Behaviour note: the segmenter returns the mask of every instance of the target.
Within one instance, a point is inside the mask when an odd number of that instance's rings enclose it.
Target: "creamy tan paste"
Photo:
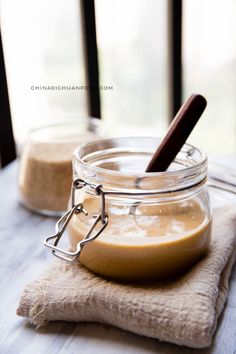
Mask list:
[[[162,280],[174,277],[188,269],[207,252],[210,240],[211,220],[207,219],[205,210],[195,201],[186,201],[181,203],[159,206],[138,206],[135,210],[135,215],[129,215],[130,209],[128,207],[124,215],[124,206],[116,206],[107,204],[107,210],[110,215],[108,226],[97,239],[84,246],[79,260],[88,268],[98,274],[115,279],[134,281]],[[94,221],[92,215],[97,215],[99,210],[99,200],[88,198],[83,201],[85,208],[89,213],[88,217],[75,215],[72,219],[69,231],[70,242],[74,249],[86,234]]]

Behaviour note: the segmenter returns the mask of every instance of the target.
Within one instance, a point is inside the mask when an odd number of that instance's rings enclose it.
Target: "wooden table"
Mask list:
[[[55,219],[41,216],[31,213],[19,205],[18,201],[16,181],[17,177],[17,164],[13,163],[0,172],[0,240],[2,249],[0,266],[0,353],[7,354],[34,354],[74,353],[87,354],[109,354],[124,353],[143,354],[158,353],[167,354],[204,353],[231,354],[236,353],[236,273],[234,268],[231,280],[230,288],[226,307],[219,321],[218,329],[212,347],[204,350],[193,350],[161,342],[136,335],[108,326],[86,323],[77,324],[60,322],[52,323],[36,331],[25,319],[17,317],[16,310],[19,298],[23,288],[30,281],[37,277],[51,261],[51,255],[43,246],[43,240],[45,236],[51,233],[54,228]]]

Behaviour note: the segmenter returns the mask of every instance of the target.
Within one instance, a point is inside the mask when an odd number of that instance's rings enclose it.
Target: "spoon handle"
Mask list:
[[[206,99],[202,96],[198,94],[192,94],[189,98],[181,107],[171,124],[165,136],[158,147],[146,169],[146,172],[161,172],[166,170],[179,152],[193,129],[206,107],[207,103]]]

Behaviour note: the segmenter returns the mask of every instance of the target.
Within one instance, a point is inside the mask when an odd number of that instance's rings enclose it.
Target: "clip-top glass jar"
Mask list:
[[[211,225],[211,212],[207,188],[205,184],[207,175],[207,158],[205,154],[191,145],[185,144],[168,171],[159,173],[144,173],[145,169],[160,140],[155,138],[141,138],[133,137],[98,140],[81,146],[75,150],[73,160],[74,181],[72,191],[72,207],[58,222],[55,235],[48,237],[45,241],[45,245],[51,248],[56,256],[71,261],[79,260],[90,270],[100,275],[114,279],[133,281],[144,281],[169,279],[185,271],[195,264],[207,252],[210,241]],[[66,251],[59,248],[58,243],[67,225],[72,251]]]

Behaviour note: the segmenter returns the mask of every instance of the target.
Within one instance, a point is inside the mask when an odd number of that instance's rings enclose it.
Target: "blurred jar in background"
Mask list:
[[[19,172],[19,186],[20,200],[23,205],[29,209],[44,215],[59,216],[67,209],[72,180],[72,153],[77,146],[83,143],[88,142],[102,136],[100,120],[95,118],[86,118],[53,125],[44,126],[31,132],[22,154]]]

